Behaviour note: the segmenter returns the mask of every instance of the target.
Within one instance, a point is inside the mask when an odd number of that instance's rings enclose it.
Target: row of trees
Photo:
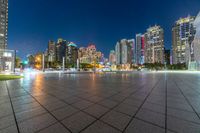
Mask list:
[[[146,63],[145,62],[144,67],[151,70],[165,70],[163,69],[172,70],[186,70],[187,69],[187,65],[185,63],[173,64],[174,65],[169,64],[163,65],[165,64],[157,63]]]
[[[46,67],[49,68],[49,67],[54,68],[58,68],[62,67],[62,62],[56,61],[54,62],[46,63]],[[94,67],[92,64],[86,63],[80,63],[80,64],[79,68],[82,69],[90,69]],[[77,64],[65,63],[65,68],[77,68]]]
[[[150,70],[166,70],[164,69],[171,70],[186,70],[188,69],[186,64],[185,63],[179,64],[172,64],[174,65],[166,64],[166,65],[159,63],[145,63],[144,65],[138,66],[131,65],[132,70],[133,69],[146,68]],[[54,61],[56,62],[45,62],[45,68],[54,68],[54,69],[62,67],[62,62]],[[94,65],[87,63],[80,63],[79,69],[80,68],[85,70],[94,68]],[[16,57],[15,62],[15,68],[19,68],[23,66],[24,64],[19,57]],[[29,55],[28,62],[28,67],[30,67],[34,68],[35,62],[35,61],[34,57],[30,56]],[[65,68],[77,68],[77,64],[73,64],[67,63],[65,64]],[[119,65],[117,65],[117,69],[121,69],[121,66]],[[99,63],[95,64],[98,65],[98,64]]]
[[[24,64],[24,62],[18,57],[16,57],[15,62],[15,68],[20,68],[26,65],[26,67],[36,68],[35,67],[35,62],[36,64],[34,57],[30,56],[28,59],[28,64]],[[56,62],[45,62],[45,68],[54,68],[54,69],[62,67],[62,62],[54,61]],[[91,69],[95,67],[91,64],[87,63],[80,63],[80,64],[79,68],[82,69]],[[65,68],[77,68],[77,64],[73,64],[67,63],[65,64]],[[39,65],[42,66],[42,65],[43,64]],[[40,63],[42,63],[41,61]]]
[[[183,64],[179,64],[167,65],[167,68],[170,70],[187,70],[188,68],[186,64],[187,63],[181,63]]]

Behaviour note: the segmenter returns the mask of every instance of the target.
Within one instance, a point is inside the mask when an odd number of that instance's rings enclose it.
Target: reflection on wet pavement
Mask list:
[[[101,73],[97,74],[93,73],[83,74],[64,74],[60,73],[46,74],[42,74],[32,73],[26,74],[24,79],[0,82],[0,133],[6,132],[11,133],[19,132],[22,133],[38,132],[45,133],[55,132],[64,133],[74,132],[107,133],[114,132],[147,133],[177,132],[184,133],[200,133],[200,74],[176,73],[153,73],[130,72],[128,73]]]

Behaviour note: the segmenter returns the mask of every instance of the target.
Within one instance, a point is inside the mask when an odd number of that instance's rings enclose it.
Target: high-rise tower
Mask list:
[[[136,58],[136,64],[140,64],[141,65],[145,63],[144,60],[145,45],[145,36],[141,34],[136,34],[136,50],[135,48],[136,54],[135,52]]]
[[[7,40],[8,24],[8,0],[0,0],[0,49],[6,49],[7,45]]]
[[[196,26],[196,31],[194,39],[192,43],[193,48],[194,47],[193,51],[194,49],[194,55],[193,53],[194,57],[194,60],[190,62],[189,66],[188,67],[189,69],[194,70],[200,70],[200,11],[199,13],[195,19],[194,24],[195,28]]]
[[[148,28],[146,33],[145,34],[145,63],[160,63],[164,64],[164,32],[163,28],[159,27],[161,26],[156,25],[155,26]]]
[[[123,40],[118,41],[115,47],[116,57],[116,63],[117,65],[126,64],[131,64],[132,62],[132,56],[133,54],[132,49],[134,42],[134,40],[133,39],[129,40],[125,39],[121,39]]]
[[[194,40],[195,32],[196,32],[193,22],[194,24],[195,17],[189,16],[185,18],[181,18],[177,21],[175,23],[172,29],[172,39],[173,57],[173,64],[183,63],[187,63],[192,60],[193,60],[194,57],[193,46],[191,45],[193,40]]]

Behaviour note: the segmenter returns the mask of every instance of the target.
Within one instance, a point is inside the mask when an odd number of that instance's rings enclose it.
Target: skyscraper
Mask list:
[[[77,45],[71,42],[71,44],[70,42],[66,48],[66,63],[72,65],[76,65],[78,57],[78,50]]]
[[[132,48],[134,41],[133,43],[133,39],[131,40],[123,39],[118,42],[117,43],[115,47],[116,57],[116,63],[117,65],[126,64],[131,64],[132,62],[132,58],[133,60],[132,55],[133,55]]]
[[[173,58],[173,64],[184,63],[188,63],[189,61],[194,59],[194,55],[193,46],[191,45],[193,40],[194,40],[195,30],[194,24],[195,17],[189,16],[185,18],[181,18],[177,21],[175,23],[172,29],[172,38]]]
[[[7,40],[8,24],[8,0],[0,0],[0,49],[6,49],[7,45]]]
[[[191,62],[191,66],[188,67],[194,67],[192,68],[188,68],[191,69],[196,70],[200,70],[200,11],[199,13],[195,19],[194,24],[195,28],[196,26],[196,31],[194,39],[192,43],[192,45],[194,48],[194,61]]]
[[[61,62],[63,61],[63,57],[67,56],[66,55],[66,47],[68,43],[67,41],[62,39],[58,39],[56,47],[56,61]]]
[[[164,61],[164,31],[160,26],[156,25],[155,26],[148,28],[146,33],[145,34],[145,63],[162,63],[163,65]]]
[[[56,59],[56,46],[55,42],[50,40],[48,43],[48,54],[47,52],[48,56],[48,62],[54,62]]]
[[[144,59],[145,45],[145,39],[144,34],[143,36],[140,32],[140,34],[136,34],[136,45],[135,52],[136,60],[136,64],[140,64],[140,65],[144,64]]]
[[[7,47],[8,30],[8,0],[0,0],[0,72],[3,71],[14,71],[15,61],[15,52],[14,50],[10,50],[6,49]]]
[[[131,63],[129,64],[135,64],[136,56],[135,52],[134,52],[136,48],[135,44],[136,46],[135,41],[135,39],[130,39],[129,38],[128,43],[131,49],[130,50]]]
[[[111,65],[116,63],[116,58],[115,51],[113,50],[111,50],[109,56],[109,62]]]

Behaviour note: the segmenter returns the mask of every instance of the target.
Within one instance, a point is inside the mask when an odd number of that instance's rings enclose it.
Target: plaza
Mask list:
[[[114,72],[112,73],[85,73],[77,74],[49,73],[33,73],[25,74],[23,79],[4,81],[0,81],[0,133],[71,133],[145,133],[200,133],[200,73],[174,72]]]

